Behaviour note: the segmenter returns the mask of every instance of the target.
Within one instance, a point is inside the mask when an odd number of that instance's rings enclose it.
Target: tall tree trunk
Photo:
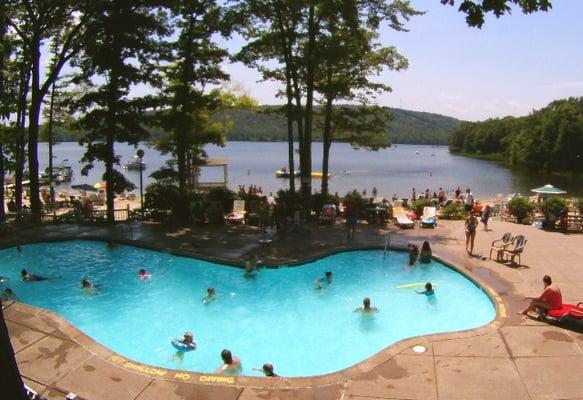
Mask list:
[[[6,399],[23,400],[28,400],[15,358],[13,348],[11,344],[2,309],[2,302],[0,299],[0,369],[3,373],[0,373],[0,386],[2,394],[2,398]]]
[[[5,174],[4,159],[4,147],[0,142],[0,222],[5,222],[6,213],[5,208],[5,180],[4,178]]]
[[[293,121],[293,95],[291,77],[291,64],[292,50],[290,40],[285,39],[290,35],[289,29],[284,27],[283,16],[278,13],[278,23],[281,35],[281,44],[284,55],[286,87],[286,91],[287,103],[286,107],[287,125],[288,153],[289,186],[291,192],[295,193],[295,169],[294,152]]]
[[[332,126],[331,122],[332,118],[332,108],[333,100],[331,96],[327,96],[326,100],[325,111],[325,118],[323,136],[323,147],[322,170],[322,174],[321,190],[322,194],[328,194],[329,190],[328,186],[329,178],[328,180],[329,160],[329,151],[331,146],[332,140]],[[331,75],[332,74],[328,73],[328,82],[331,83]]]
[[[305,123],[304,138],[304,145],[301,150],[302,160],[302,174],[301,183],[304,205],[304,211],[308,216],[311,208],[311,188],[312,180],[311,176],[312,168],[311,150],[312,138],[313,112],[314,76],[315,71],[314,48],[315,46],[317,25],[315,19],[315,8],[314,4],[310,4],[309,8],[308,23],[308,44],[306,56],[306,109],[304,119]]]
[[[112,225],[115,223],[114,212],[114,198],[113,175],[115,155],[115,150],[114,146],[116,137],[116,107],[119,97],[117,93],[118,77],[117,70],[112,69],[110,76],[108,102],[107,119],[106,124],[107,128],[106,137],[105,178],[106,184],[106,203],[107,223]]]
[[[15,146],[15,159],[16,163],[15,170],[15,201],[17,211],[21,211],[22,207],[23,189],[23,184],[25,157],[25,143],[26,145],[25,134],[27,100],[30,83],[30,64],[23,62],[20,74],[19,96],[18,101],[16,126],[17,128],[17,134]]]
[[[55,201],[53,183],[53,146],[54,142],[53,135],[53,116],[54,110],[55,92],[55,88],[56,82],[53,82],[52,87],[50,99],[49,117],[48,126],[48,153],[49,183],[49,188],[50,200],[51,208],[54,208]]]
[[[38,154],[37,144],[38,144],[40,113],[43,95],[40,86],[40,51],[41,41],[39,35],[34,33],[34,39],[32,43],[32,75],[31,100],[29,116],[28,143],[28,160],[30,187],[30,200],[32,221],[36,223],[41,223],[41,204],[39,194],[39,177]]]

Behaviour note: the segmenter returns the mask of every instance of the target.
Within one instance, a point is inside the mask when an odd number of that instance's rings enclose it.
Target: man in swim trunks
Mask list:
[[[224,349],[221,353],[221,357],[223,361],[223,365],[220,366],[216,371],[217,374],[237,374],[241,371],[242,367],[239,357],[233,356],[231,352],[227,349]]]
[[[518,313],[527,316],[529,312],[534,311],[538,308],[542,308],[548,310],[558,309],[562,308],[562,295],[559,286],[552,283],[552,279],[548,274],[543,277],[544,288],[545,287],[541,295],[537,297],[532,297],[528,296],[523,299],[527,300],[531,300],[529,306],[521,312]]]

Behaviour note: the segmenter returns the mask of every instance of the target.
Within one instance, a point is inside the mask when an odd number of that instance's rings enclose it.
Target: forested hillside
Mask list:
[[[533,112],[529,116],[519,118],[507,117],[500,119],[491,119],[480,122],[465,122],[459,125],[453,132],[450,143],[450,151],[460,153],[502,159],[511,165],[522,166],[541,171],[567,171],[580,172],[583,168],[583,97],[554,101],[544,108]]]
[[[388,123],[386,133],[387,143],[420,144],[448,144],[452,131],[462,122],[457,119],[437,114],[397,109],[388,109],[393,116],[392,120]],[[227,135],[227,140],[236,141],[287,141],[287,129],[285,117],[278,112],[278,106],[264,106],[256,111],[244,109],[232,109],[221,113],[219,119],[230,119],[233,127]],[[78,141],[77,137],[73,134],[62,129],[56,129],[55,135],[57,141]],[[320,140],[322,135],[320,129],[316,128],[314,134],[314,140]],[[152,136],[157,137],[165,134],[161,131],[152,129],[150,132]]]
[[[387,142],[392,143],[415,144],[448,144],[451,133],[462,122],[457,119],[436,114],[396,109],[389,109],[394,118],[387,124]],[[276,106],[265,106],[260,111],[238,110],[231,110],[227,112],[233,123],[233,127],[228,136],[228,140],[275,141],[287,141],[287,131],[285,117],[278,113]],[[321,140],[321,132],[317,128],[314,133],[314,140]]]

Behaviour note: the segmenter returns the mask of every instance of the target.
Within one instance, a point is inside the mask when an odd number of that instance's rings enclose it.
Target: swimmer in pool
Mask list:
[[[216,300],[216,292],[214,288],[213,287],[209,287],[208,289],[207,287],[207,295],[202,299],[203,304],[207,304],[211,302],[212,301]]]
[[[21,272],[21,277],[23,281],[41,281],[46,280],[46,278],[30,273],[28,273],[26,269],[22,269]]]
[[[429,282],[428,281],[425,285],[425,290],[421,291],[414,291],[418,294],[423,294],[429,297],[429,296],[433,296],[435,293],[431,283]]]
[[[5,288],[1,295],[0,294],[0,299],[3,301],[10,301],[15,300],[17,301],[18,299],[15,293],[9,288]]]
[[[245,270],[244,277],[248,278],[252,278],[256,276],[255,275],[257,271],[257,257],[253,255],[245,263]]]
[[[363,300],[363,306],[359,307],[354,310],[354,312],[367,313],[379,312],[378,308],[376,307],[371,307],[371,305],[370,298],[366,297]]]
[[[223,361],[223,364],[217,368],[216,373],[219,374],[237,374],[241,371],[242,367],[240,359],[236,356],[232,356],[232,352],[225,348],[221,353],[221,357]]]
[[[274,369],[273,365],[269,363],[265,363],[262,368],[253,368],[253,370],[259,371],[263,372],[266,377],[278,377],[280,376],[275,373],[274,374]]]
[[[139,278],[142,280],[147,280],[151,278],[151,274],[146,273],[146,270],[142,268],[142,269],[139,270]]]
[[[193,338],[193,336],[191,332],[187,331],[188,332],[185,332],[182,339],[177,341],[179,342],[185,346],[190,349],[196,349],[196,343]]]
[[[324,289],[332,284],[333,277],[333,273],[330,271],[326,271],[324,276],[319,278],[315,281],[315,288],[318,290]]]
[[[93,282],[86,278],[82,280],[82,284],[81,287],[83,290],[92,291],[96,291],[100,289],[101,287],[101,285],[97,285],[93,284]]]

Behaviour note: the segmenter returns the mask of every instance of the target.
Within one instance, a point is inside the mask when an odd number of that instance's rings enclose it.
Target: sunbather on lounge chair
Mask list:
[[[521,312],[519,314],[527,316],[529,312],[533,311],[538,308],[549,310],[559,309],[562,308],[562,297],[560,289],[557,285],[552,283],[552,279],[549,275],[545,275],[543,278],[545,288],[539,297],[533,297],[527,296],[524,300],[531,300],[529,306]]]

